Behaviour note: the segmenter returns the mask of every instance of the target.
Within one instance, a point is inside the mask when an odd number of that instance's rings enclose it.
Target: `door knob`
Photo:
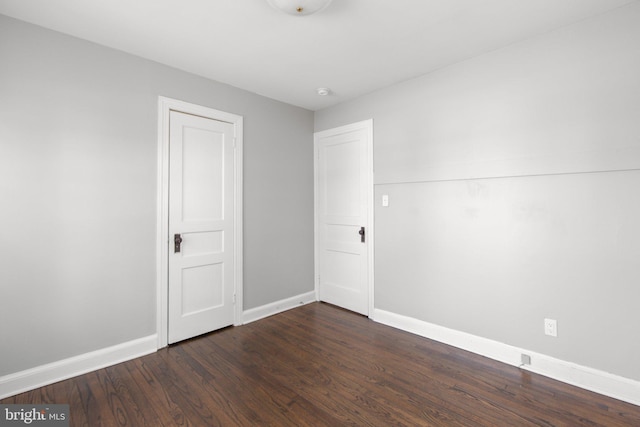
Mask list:
[[[359,234],[361,238],[361,242],[364,243],[365,241],[365,227],[361,227],[358,233],[360,233]]]
[[[182,239],[180,234],[175,234],[174,237],[174,253],[179,253],[181,250],[181,244],[183,239]]]

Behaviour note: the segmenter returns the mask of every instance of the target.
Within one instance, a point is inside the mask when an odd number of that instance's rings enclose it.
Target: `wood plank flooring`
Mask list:
[[[373,322],[366,318],[323,303],[314,303],[240,327],[229,328],[183,342],[153,354],[5,399],[1,403],[69,403],[72,426],[345,426],[640,426],[640,407],[605,397]]]

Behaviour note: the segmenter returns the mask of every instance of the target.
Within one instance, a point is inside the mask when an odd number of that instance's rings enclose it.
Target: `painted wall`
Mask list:
[[[0,376],[143,337],[156,333],[156,289],[157,97],[161,95],[244,116],[244,307],[248,309],[313,290],[313,171],[312,147],[313,113],[110,49],[0,16],[0,242]]]
[[[640,4],[636,3],[612,12],[379,91],[315,114],[316,132],[373,117],[376,196],[375,307],[640,381],[638,326],[640,322],[640,268],[640,101]],[[543,318],[558,319],[558,338],[543,335]],[[381,195],[390,195],[390,207],[381,207]]]

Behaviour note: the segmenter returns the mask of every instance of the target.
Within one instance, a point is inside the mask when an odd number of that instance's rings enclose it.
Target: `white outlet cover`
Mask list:
[[[388,207],[389,205],[389,196],[387,195],[383,195],[382,198],[382,206],[384,207]]]
[[[545,318],[544,321],[545,335],[556,337],[557,337],[557,321],[554,319],[549,319]]]

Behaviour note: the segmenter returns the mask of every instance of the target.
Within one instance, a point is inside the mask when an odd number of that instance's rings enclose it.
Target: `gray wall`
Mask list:
[[[244,116],[244,309],[248,309],[313,290],[313,172],[312,147],[313,113],[110,49],[0,16],[0,240],[0,376],[156,333],[156,292],[157,98],[161,95],[214,108]]]
[[[640,268],[640,170],[640,4],[636,3],[621,9],[376,92],[315,114],[316,132],[373,117],[376,209],[375,307],[640,381],[638,326],[640,322]],[[558,319],[558,338],[543,335],[543,318]],[[381,195],[389,194],[390,207],[381,208]]]

